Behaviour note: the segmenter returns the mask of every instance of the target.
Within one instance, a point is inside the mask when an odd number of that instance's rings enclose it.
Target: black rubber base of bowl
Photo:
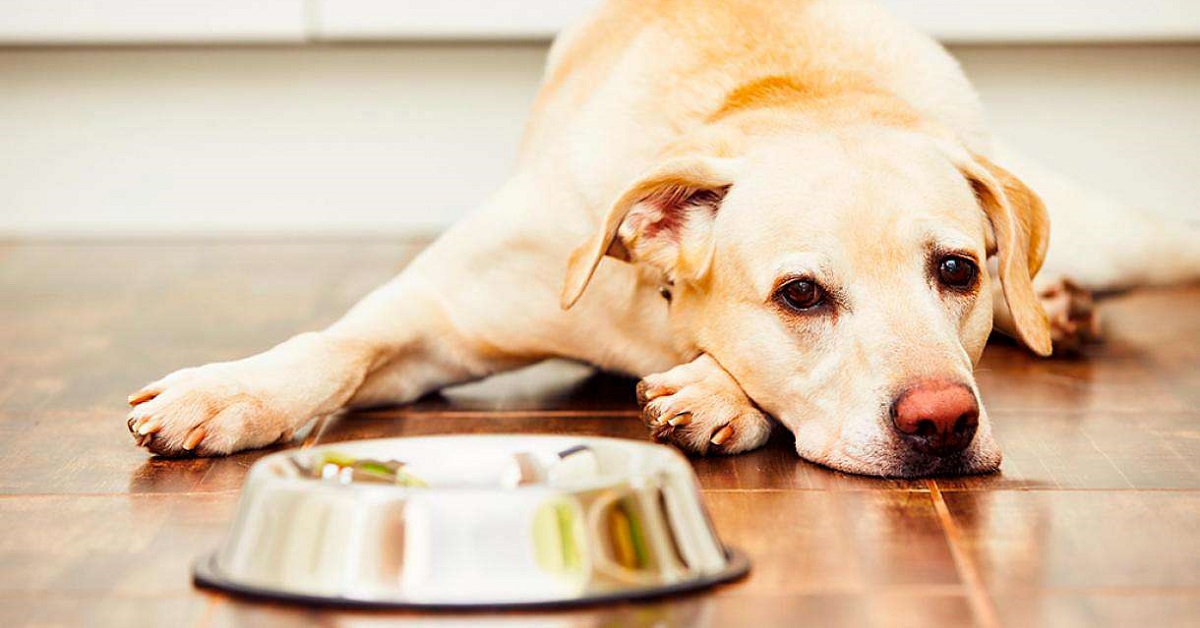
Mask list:
[[[749,572],[750,564],[745,554],[735,548],[726,548],[728,565],[723,571],[692,580],[648,588],[606,593],[572,599],[506,602],[464,603],[428,603],[318,596],[246,585],[231,581],[219,573],[215,567],[215,553],[201,557],[193,566],[193,581],[196,586],[220,591],[246,598],[314,606],[372,609],[393,609],[447,611],[473,611],[564,608],[644,600],[697,591],[744,577]]]

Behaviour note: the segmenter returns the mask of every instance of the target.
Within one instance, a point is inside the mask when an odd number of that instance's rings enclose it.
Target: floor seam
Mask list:
[[[1001,625],[994,602],[983,583],[977,567],[971,559],[963,546],[963,535],[953,518],[935,480],[927,480],[930,497],[951,553],[957,571],[963,582],[973,614],[985,628],[997,628]]]

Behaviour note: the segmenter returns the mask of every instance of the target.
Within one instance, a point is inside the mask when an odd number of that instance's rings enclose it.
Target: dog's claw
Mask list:
[[[206,435],[206,431],[203,426],[199,426],[190,431],[183,444],[183,449],[190,451],[194,450],[203,440]]]
[[[676,427],[688,425],[692,419],[692,414],[689,412],[682,412],[677,414],[667,421],[672,427]]]
[[[653,441],[676,446],[685,451],[701,454],[711,453],[730,454],[753,449],[765,443],[773,424],[748,398],[735,381],[708,356],[701,356],[692,362],[678,366],[666,372],[649,376],[637,385],[638,397],[643,406],[643,417]]]
[[[638,382],[635,389],[637,402],[640,406],[644,406],[649,401],[648,394],[649,385],[646,380],[643,379]]]
[[[712,437],[710,441],[713,445],[721,446],[733,435],[734,429],[731,424],[727,424],[719,429]]]
[[[135,406],[145,402],[151,400],[157,396],[158,392],[151,390],[143,390],[128,396],[127,401],[130,406]]]

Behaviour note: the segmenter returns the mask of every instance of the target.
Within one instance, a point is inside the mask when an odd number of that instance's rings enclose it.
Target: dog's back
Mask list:
[[[824,89],[864,83],[898,97],[924,117],[949,129],[976,153],[987,153],[987,141],[978,99],[957,64],[939,45],[896,19],[870,1],[849,0],[609,0],[591,18],[564,32],[555,43],[523,148],[522,158],[562,148],[562,138],[570,136],[572,173],[584,180],[599,175],[601,182],[621,185],[646,163],[603,164],[589,157],[613,152],[587,149],[591,146],[620,144],[623,154],[639,154],[649,161],[668,141],[697,127],[719,111],[738,89],[775,76]]]

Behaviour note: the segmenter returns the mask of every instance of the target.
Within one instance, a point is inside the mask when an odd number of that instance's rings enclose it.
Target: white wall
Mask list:
[[[503,179],[540,74],[544,44],[517,44],[167,48],[0,49],[0,234],[131,234],[235,232],[404,233],[439,229],[482,199]],[[1044,161],[1131,202],[1195,221],[1200,213],[1200,45],[1033,47],[954,47],[983,94],[1000,135]]]
[[[954,48],[982,95],[996,136],[1060,171],[1135,206],[1194,221],[1200,219],[1200,44],[1187,47],[1160,47]]]

